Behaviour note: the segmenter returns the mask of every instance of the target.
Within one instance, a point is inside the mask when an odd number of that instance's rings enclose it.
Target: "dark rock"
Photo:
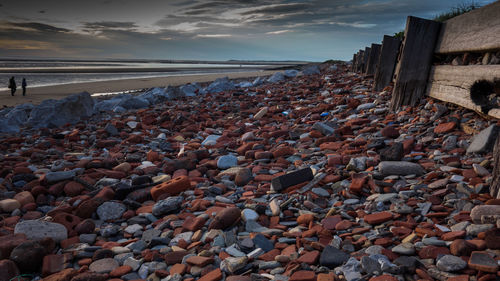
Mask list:
[[[241,211],[240,209],[236,207],[231,207],[233,208],[227,208],[218,213],[210,224],[208,229],[225,229],[231,226],[239,220],[241,216]]]
[[[84,272],[86,273],[81,273],[75,276],[70,280],[72,281],[105,281],[108,279],[106,274],[102,274],[90,272]]]
[[[391,146],[387,148],[383,149],[379,151],[381,161],[399,161],[403,158],[404,154],[404,148],[402,143],[396,142]]]
[[[500,250],[500,229],[498,228],[494,228],[496,229],[491,229],[487,231],[486,231],[484,240],[485,240],[487,248],[496,250]]]
[[[250,169],[246,168],[241,168],[236,174],[235,179],[234,181],[237,186],[243,186],[245,185],[252,180],[253,175]]]
[[[173,197],[169,197],[163,200],[158,201],[153,207],[153,215],[157,216],[161,216],[177,210],[179,209],[182,203],[183,199],[184,198],[180,196],[177,196]]]
[[[20,275],[20,272],[18,268],[14,262],[10,260],[0,260],[0,281],[9,281],[15,279],[16,276]]]
[[[491,152],[493,148],[494,144],[499,132],[499,127],[496,125],[492,125],[485,129],[478,134],[474,136],[471,143],[467,149],[467,153],[484,153]]]
[[[85,118],[91,117],[94,113],[94,101],[88,92],[83,92],[83,93],[72,95],[58,101],[50,99],[51,100],[45,100],[38,106],[34,107],[27,122],[32,126],[36,128],[45,127],[59,127],[69,123],[72,124],[76,123]]]
[[[14,248],[10,255],[10,259],[16,263],[19,269],[23,272],[34,272],[39,270],[42,264],[44,255],[46,254],[45,248],[36,241],[27,241]]]
[[[349,260],[350,256],[344,252],[332,246],[328,245],[329,246],[326,246],[321,254],[320,259],[320,264],[321,266],[325,266],[332,269],[336,267],[341,265]]]
[[[314,177],[311,168],[305,168],[295,171],[291,172],[281,176],[273,178],[271,182],[271,188],[275,191],[280,191],[287,188],[307,181],[311,181]]]
[[[274,244],[262,234],[257,234],[252,240],[257,248],[260,248],[266,252],[270,251],[270,250],[274,249]]]

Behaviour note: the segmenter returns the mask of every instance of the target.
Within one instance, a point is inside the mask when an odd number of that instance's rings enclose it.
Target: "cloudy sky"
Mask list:
[[[299,60],[322,61],[328,59],[350,59],[358,49],[375,42],[380,42],[384,34],[393,34],[403,29],[408,15],[430,18],[457,5],[471,1],[459,0],[305,0],[301,1],[287,0],[100,0],[0,0],[0,57],[30,58],[35,57],[66,58],[187,59],[214,60],[244,59],[257,60]],[[482,6],[493,1],[474,1]]]

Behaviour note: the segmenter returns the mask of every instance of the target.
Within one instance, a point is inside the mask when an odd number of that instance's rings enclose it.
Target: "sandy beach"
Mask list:
[[[28,88],[26,96],[22,96],[22,90],[19,86],[14,96],[11,96],[9,91],[0,91],[0,106],[14,106],[25,103],[38,104],[47,99],[60,99],[69,95],[86,91],[91,94],[139,90],[155,87],[177,86],[193,82],[201,83],[205,82],[209,82],[221,77],[228,77],[231,79],[250,78],[270,75],[277,71],[248,71],[246,72],[237,72],[210,74],[201,74],[161,77],[114,80],[93,82],[68,84]]]

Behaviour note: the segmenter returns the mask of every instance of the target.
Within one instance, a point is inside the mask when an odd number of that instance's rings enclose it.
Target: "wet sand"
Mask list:
[[[38,104],[47,99],[61,99],[72,94],[84,92],[85,91],[91,94],[140,90],[155,87],[177,86],[193,82],[201,83],[205,82],[209,82],[221,77],[228,77],[231,79],[245,78],[271,75],[277,71],[263,71],[235,72],[212,74],[201,74],[163,77],[143,78],[104,81],[80,83],[38,87],[32,88],[28,87],[26,96],[22,96],[22,88],[18,87],[15,96],[11,96],[9,91],[0,91],[0,107],[5,106],[14,106],[25,103],[29,103]]]

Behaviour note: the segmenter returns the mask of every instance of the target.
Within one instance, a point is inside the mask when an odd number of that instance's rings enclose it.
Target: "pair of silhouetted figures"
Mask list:
[[[15,94],[17,88],[14,76],[12,76],[9,81],[9,83],[8,87],[9,87],[11,91],[11,95],[14,96],[14,92]],[[27,95],[26,94],[26,91],[27,83],[25,78],[23,78],[22,81],[22,86],[21,84],[23,91],[23,96]]]

